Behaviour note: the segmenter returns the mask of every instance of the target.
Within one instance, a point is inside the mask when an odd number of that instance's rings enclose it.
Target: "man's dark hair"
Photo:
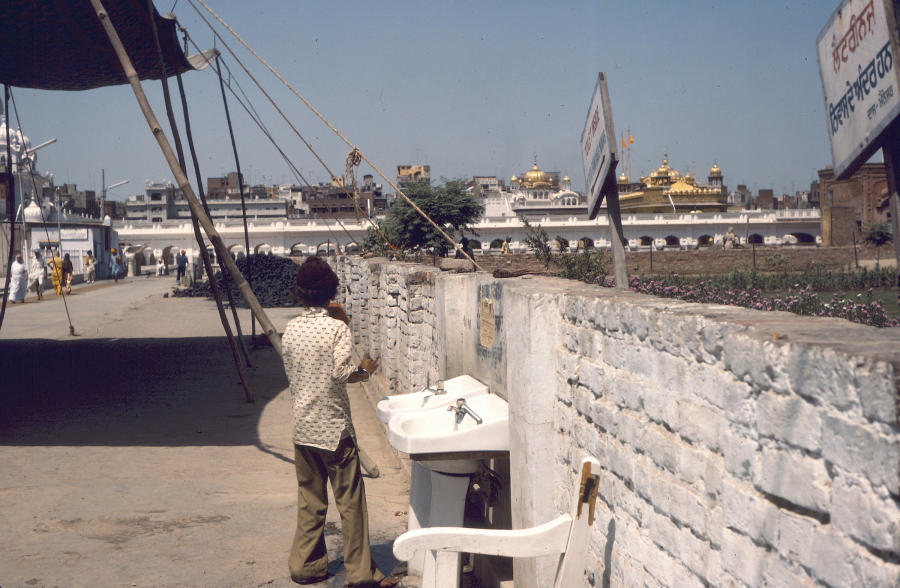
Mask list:
[[[331,290],[314,290],[298,287],[297,292],[298,296],[303,304],[308,307],[326,307],[330,301],[334,298],[337,292],[337,287]]]
[[[340,283],[337,276],[326,262],[317,256],[312,256],[305,261],[298,270],[297,277],[297,292],[300,299],[306,306],[315,307],[325,307],[335,296]]]

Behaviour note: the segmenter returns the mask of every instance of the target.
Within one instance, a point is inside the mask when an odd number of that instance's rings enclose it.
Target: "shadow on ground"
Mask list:
[[[266,404],[288,386],[280,360],[272,348],[263,348],[251,353],[252,368],[247,370],[257,402],[247,403],[225,337],[167,338],[36,340],[0,340],[0,445],[43,446],[222,446],[255,445],[266,451],[258,436],[258,421]]]

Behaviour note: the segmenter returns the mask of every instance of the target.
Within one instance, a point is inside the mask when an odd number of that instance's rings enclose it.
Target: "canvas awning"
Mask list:
[[[0,5],[0,83],[16,87],[56,90],[82,90],[128,83],[118,59],[89,0],[1,0]],[[146,0],[104,0],[103,5],[141,79],[160,79],[159,61]],[[180,47],[174,18],[161,17],[154,7],[153,14],[159,34],[168,76],[194,69],[202,69],[208,62],[203,55],[211,59],[219,53],[214,48],[188,58]]]

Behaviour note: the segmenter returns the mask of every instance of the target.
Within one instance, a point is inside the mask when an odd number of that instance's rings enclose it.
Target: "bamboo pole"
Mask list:
[[[237,371],[248,403],[255,402],[249,381],[241,364],[237,345],[223,308],[222,299],[215,280],[209,257],[199,225],[195,216],[192,215],[192,224],[205,270],[209,279],[221,321],[223,325]],[[186,161],[171,102],[171,98],[166,77],[162,75],[161,79],[166,111],[176,148],[179,164],[183,172],[186,167]],[[161,72],[165,73],[165,63],[155,22],[152,17],[153,9],[152,0],[147,0],[148,6],[148,12],[151,16],[150,20],[156,47]]]
[[[241,203],[242,216],[245,244],[245,251],[248,276],[248,282],[252,289],[252,267],[253,261],[250,248],[246,203],[243,189],[244,185],[236,143],[234,136],[232,123],[226,97],[223,78],[221,72],[220,64],[221,60],[220,57],[216,57],[216,66],[226,119],[235,160],[236,172]],[[255,323],[251,318],[251,343],[256,336],[255,327]]]
[[[15,221],[14,217],[15,201],[14,179],[11,155],[10,140],[11,117],[9,117],[8,108],[10,94],[8,85],[4,85],[5,111],[7,118],[5,142],[6,140],[6,163],[7,197],[6,201],[10,227],[9,236],[9,250],[8,250],[4,292],[0,304],[0,328],[3,322],[10,290],[11,278],[11,266],[14,259],[14,245]]]
[[[194,193],[189,181],[181,167],[142,89],[138,75],[100,0],[90,0],[93,7],[115,51],[147,122],[159,145],[172,172],[190,207],[216,251],[220,260],[228,270],[241,293],[249,305],[254,316],[259,322],[276,351],[281,355],[282,349],[279,335],[241,273],[236,266],[215,227],[203,209],[202,205]]]
[[[205,211],[209,216],[209,208],[205,197],[199,165],[193,141],[188,108],[181,74],[177,74],[177,82],[182,103],[186,137],[191,154],[195,174],[198,184],[199,197]],[[223,272],[223,283],[232,313],[238,340],[247,368],[252,367],[250,358],[245,344],[233,294],[227,280],[227,273]],[[223,314],[221,296],[218,290],[218,285],[210,268],[208,273],[212,290],[221,314]],[[199,227],[193,217],[195,232],[199,235]],[[203,251],[205,251],[205,245],[199,240]],[[227,324],[227,319],[223,318],[223,324]],[[208,260],[204,258],[204,266]]]

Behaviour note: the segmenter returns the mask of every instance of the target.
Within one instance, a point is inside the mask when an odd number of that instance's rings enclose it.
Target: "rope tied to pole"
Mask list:
[[[354,172],[354,168],[360,164],[361,160],[361,154],[355,146],[348,154],[346,158],[345,169],[345,187],[350,186],[356,216],[357,226],[361,226],[359,196],[356,188],[356,184]]]

